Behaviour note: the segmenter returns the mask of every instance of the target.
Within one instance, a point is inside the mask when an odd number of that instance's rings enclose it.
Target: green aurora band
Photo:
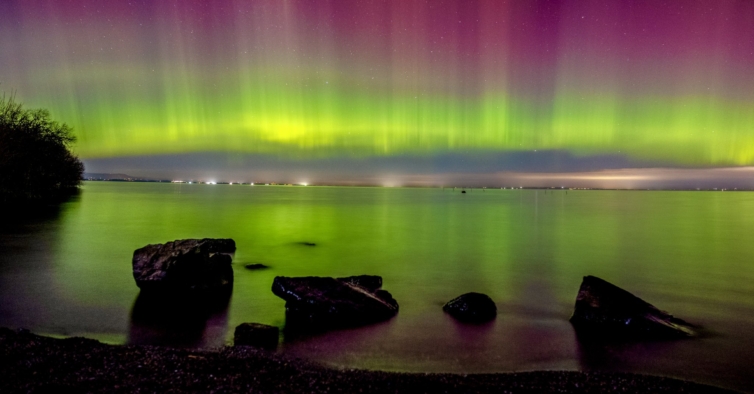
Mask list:
[[[298,158],[430,155],[446,152],[564,150],[579,156],[613,155],[683,166],[754,165],[754,2],[722,1],[678,1],[662,7],[651,2],[582,2],[439,2],[434,6],[407,1],[371,2],[357,7],[348,2],[261,1],[214,4],[163,1],[116,4],[97,2],[12,1],[0,7],[0,82],[5,90],[13,89],[27,106],[49,108],[54,118],[73,126],[78,138],[75,151],[84,159],[197,152],[236,152]]]

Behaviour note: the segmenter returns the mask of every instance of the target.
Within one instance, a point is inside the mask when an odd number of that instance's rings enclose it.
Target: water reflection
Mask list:
[[[141,291],[135,299],[131,313],[128,341],[129,344],[144,345],[165,345],[175,347],[200,347],[204,348],[222,346],[225,341],[228,323],[228,312],[233,288],[218,293],[206,294],[181,294],[153,291]]]
[[[482,347],[487,347],[488,342],[490,342],[492,334],[494,336],[494,328],[496,323],[496,319],[479,323],[472,323],[459,321],[449,315],[445,316],[449,321],[449,325],[452,327],[455,334],[459,341],[462,342],[464,347],[471,348],[475,346]]]
[[[63,197],[57,202],[45,204],[33,204],[29,205],[21,203],[9,204],[4,204],[0,205],[0,216],[3,218],[0,221],[0,234],[12,234],[13,232],[24,231],[41,224],[53,222],[59,220],[63,210],[71,204],[79,203],[81,199],[81,190],[76,190]]]
[[[574,328],[574,336],[576,340],[579,363],[583,370],[613,370],[618,371],[645,357],[649,357],[669,350],[674,347],[702,339],[709,335],[705,333],[693,338],[666,338],[660,339],[634,338],[626,336],[616,336],[614,332],[602,331],[598,328],[592,329],[585,327]]]
[[[246,321],[285,327],[285,302],[269,290],[275,276],[345,276],[371,274],[383,276],[384,286],[400,303],[400,314],[384,324],[322,334],[298,341],[286,334],[281,351],[323,362],[351,367],[430,372],[493,372],[541,369],[590,369],[600,367],[681,377],[740,388],[754,387],[749,361],[754,355],[754,242],[754,193],[722,193],[574,191],[564,195],[522,190],[490,190],[463,194],[430,189],[246,187],[204,187],[193,185],[87,182],[79,201],[62,205],[59,214],[3,232],[0,247],[0,325],[42,333],[87,336],[115,343],[141,343],[209,347],[231,340],[233,327]],[[234,259],[234,297],[216,308],[199,309],[196,301],[165,305],[140,297],[132,276],[131,257],[135,249],[151,243],[202,237],[234,238],[239,248]],[[584,274],[601,277],[690,322],[715,330],[716,335],[688,341],[595,347],[578,340],[568,319]],[[485,292],[497,303],[499,315],[489,329],[459,327],[441,311],[443,303],[467,291]],[[269,269],[250,271],[242,267],[263,262]],[[311,248],[296,242],[316,243]]]

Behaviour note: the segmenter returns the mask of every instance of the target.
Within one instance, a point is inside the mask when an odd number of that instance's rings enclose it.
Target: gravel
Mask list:
[[[82,338],[57,339],[35,335],[27,331],[0,328],[0,393],[87,392],[167,393],[175,392],[230,393],[243,392],[266,393],[566,393],[732,393],[727,390],[669,378],[619,373],[591,373],[564,371],[488,374],[417,374],[329,368],[315,363],[248,347],[227,347],[213,351],[202,351],[156,347],[107,345],[94,340]]]

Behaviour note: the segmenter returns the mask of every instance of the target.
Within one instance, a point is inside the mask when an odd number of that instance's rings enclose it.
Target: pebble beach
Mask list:
[[[332,368],[320,364],[246,346],[226,347],[210,351],[201,351],[160,347],[111,345],[79,337],[60,339],[36,335],[28,331],[0,328],[0,393],[78,392],[85,393],[182,393],[190,392],[221,393],[494,393],[733,393],[727,390],[671,378],[619,373],[591,373],[568,371],[551,371],[487,374],[436,374],[402,373]]]

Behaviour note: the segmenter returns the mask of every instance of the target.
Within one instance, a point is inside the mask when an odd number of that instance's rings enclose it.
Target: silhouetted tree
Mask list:
[[[76,190],[80,184],[84,168],[80,160],[70,152],[69,145],[76,140],[70,127],[52,120],[47,109],[24,109],[22,105],[14,100],[13,96],[7,97],[3,95],[0,99],[0,202],[19,201],[42,201],[59,198]]]

